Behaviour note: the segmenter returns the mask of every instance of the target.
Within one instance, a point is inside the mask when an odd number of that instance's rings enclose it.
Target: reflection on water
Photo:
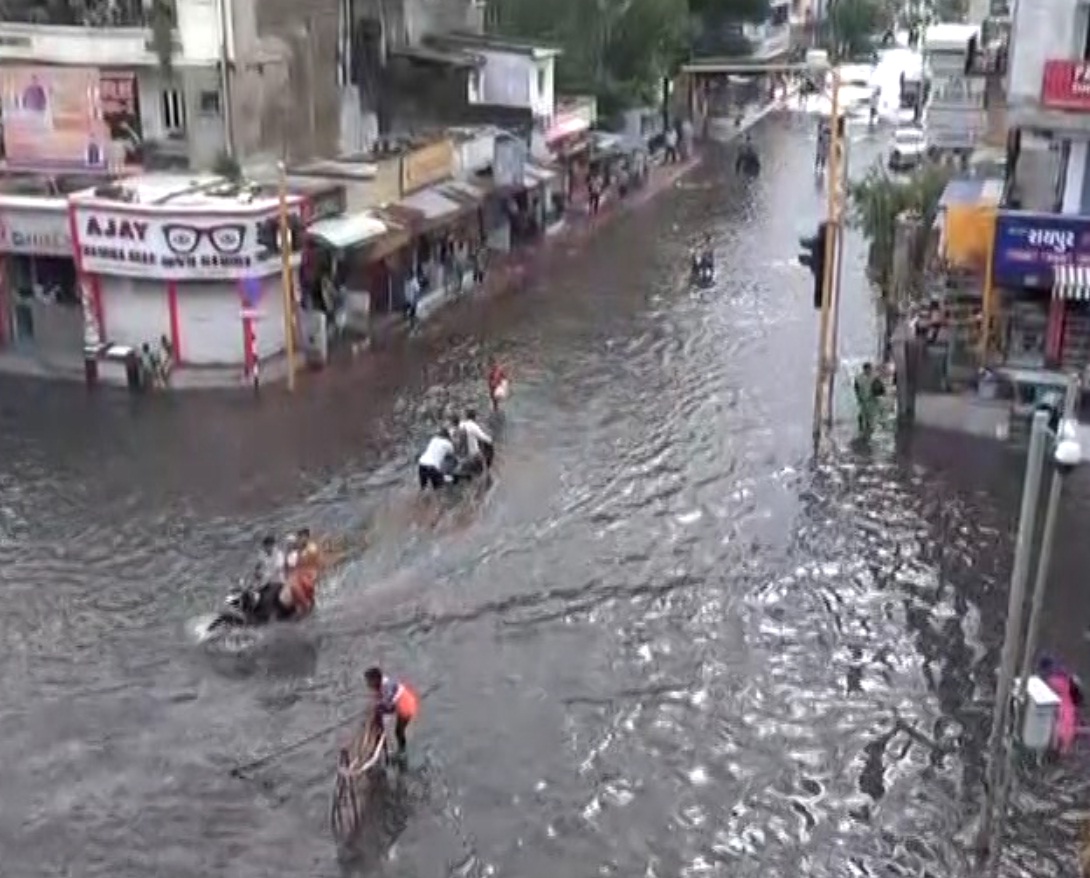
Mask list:
[[[815,463],[809,454],[814,332],[808,276],[790,263],[797,235],[811,231],[822,197],[807,186],[812,147],[799,120],[781,120],[760,131],[765,172],[757,181],[733,178],[729,158],[605,231],[588,252],[570,252],[509,299],[456,311],[411,348],[386,349],[348,374],[321,376],[298,397],[128,400],[12,383],[0,386],[0,582],[7,598],[0,711],[0,838],[6,875],[289,875],[970,875],[959,835],[977,802],[1018,475],[1004,456],[924,435],[899,451],[889,442],[830,450]],[[318,531],[366,534],[363,548],[324,586],[316,616],[238,653],[198,648],[186,634],[189,620],[214,608],[262,532],[307,522]],[[336,749],[352,730],[310,737],[362,709],[364,667],[376,661],[428,692],[413,740],[414,778],[380,806],[357,846],[337,857],[327,829]],[[412,454],[444,407],[482,401],[482,366],[491,353],[509,362],[515,383],[493,486],[452,503],[419,498],[410,482]],[[1008,866],[1012,874],[1070,875],[1071,806],[1082,795],[1068,768],[1052,768],[1026,780]],[[715,291],[692,296],[686,286],[688,244],[706,228],[714,234],[721,277]],[[845,355],[869,356],[871,320],[859,275],[847,272],[859,308],[845,314]],[[1074,650],[1085,626],[1070,615],[1047,622],[1058,649]],[[1061,539],[1060,570],[1080,570],[1075,525]],[[303,741],[239,781],[231,768]],[[1086,495],[1075,488],[1066,528]]]

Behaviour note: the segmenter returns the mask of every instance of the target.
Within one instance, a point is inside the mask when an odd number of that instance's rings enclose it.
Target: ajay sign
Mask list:
[[[68,211],[62,201],[48,207],[34,207],[23,204],[16,206],[6,204],[0,199],[0,253],[10,253],[72,258],[73,251],[70,237]]]
[[[257,240],[258,225],[276,215],[275,207],[249,214],[223,213],[138,213],[105,206],[74,203],[72,207],[78,237],[77,246],[82,270],[86,273],[181,280],[209,280],[232,279],[269,274],[280,269],[278,257],[266,253]]]
[[[1000,212],[996,220],[994,270],[994,279],[1001,285],[1044,288],[1051,285],[1055,266],[1078,265],[1090,266],[1090,217],[1005,211]]]

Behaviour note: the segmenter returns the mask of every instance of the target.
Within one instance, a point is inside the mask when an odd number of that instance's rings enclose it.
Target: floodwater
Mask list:
[[[972,871],[961,837],[977,804],[1018,488],[1018,459],[943,437],[920,436],[906,449],[880,437],[871,449],[853,447],[847,402],[833,443],[815,460],[810,437],[816,323],[807,274],[792,264],[798,235],[811,233],[823,200],[811,181],[810,122],[781,117],[755,131],[766,169],[757,182],[734,179],[729,155],[714,158],[670,193],[610,225],[586,252],[558,251],[550,267],[514,296],[450,312],[411,346],[396,344],[347,371],[304,381],[298,396],[127,399],[32,383],[0,383],[0,778],[0,876],[521,876],[964,876]],[[195,645],[188,623],[215,606],[263,531],[307,523],[324,532],[367,535],[368,543],[324,585],[315,618],[271,634],[236,655]],[[378,801],[355,850],[338,855],[327,826],[335,753],[346,731],[324,731],[360,709],[364,667],[377,661],[425,694],[407,778]],[[492,489],[426,508],[415,491],[413,455],[444,405],[482,403],[482,362],[493,352],[509,363],[515,382]],[[1069,765],[1027,774],[1006,869],[1013,875],[1071,875],[1077,781]],[[1066,507],[1046,642],[1076,663],[1082,635],[1076,573],[1086,567],[1076,527],[1087,493],[1075,488]],[[860,360],[872,353],[872,322],[854,240],[845,277],[844,355]],[[694,295],[686,284],[688,245],[705,230],[714,236],[721,276],[715,290]],[[305,741],[237,778],[232,768]],[[861,166],[878,148],[859,134],[853,161]]]

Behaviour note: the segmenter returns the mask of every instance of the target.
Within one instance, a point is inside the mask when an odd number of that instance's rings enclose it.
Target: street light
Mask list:
[[[1069,416],[1075,411],[1078,394],[1078,381],[1073,378],[1069,381],[1062,417],[1050,407],[1038,408],[1033,418],[1009,599],[1008,613],[990,741],[986,795],[996,794],[994,802],[986,800],[978,838],[978,848],[989,856],[984,874],[992,874],[996,869],[1012,774],[1010,763],[1013,750],[1008,732],[1008,719],[1014,692],[1014,669],[1021,651],[1019,685],[1024,687],[1031,674],[1036,651],[1064,479],[1082,462],[1083,454],[1076,422]],[[1041,477],[1048,450],[1049,439],[1053,439],[1052,458],[1054,465],[1032,596],[1029,620],[1022,651],[1022,620],[1039,500]],[[1049,427],[1055,421],[1055,432]]]

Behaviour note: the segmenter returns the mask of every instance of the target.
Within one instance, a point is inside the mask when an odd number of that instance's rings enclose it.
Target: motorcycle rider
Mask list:
[[[317,581],[323,565],[322,553],[318,545],[312,538],[310,528],[302,528],[295,534],[291,551],[287,555],[287,574],[278,596],[281,608],[290,615],[301,616],[308,614],[313,608]]]
[[[276,537],[268,533],[262,540],[261,546],[254,572],[254,578],[257,584],[252,611],[254,616],[262,621],[281,616],[280,595],[285,583],[287,565],[285,555]]]

